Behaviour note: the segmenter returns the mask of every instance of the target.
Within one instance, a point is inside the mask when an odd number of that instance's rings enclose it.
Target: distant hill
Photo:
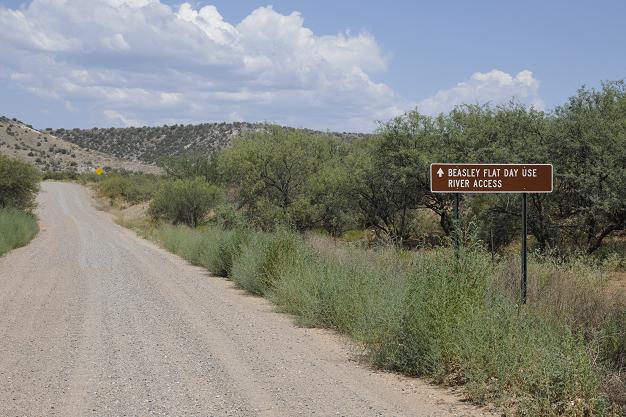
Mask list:
[[[149,172],[155,173],[161,171],[157,167],[137,161],[130,161],[98,151],[83,148],[73,143],[68,142],[53,135],[50,131],[46,132],[39,131],[28,125],[18,120],[0,116],[0,154],[8,155],[32,164],[44,171],[64,171],[87,172],[92,171],[99,167],[130,171]]]
[[[121,158],[150,164],[154,164],[164,157],[192,153],[208,154],[229,146],[234,138],[244,132],[263,130],[267,125],[258,123],[233,122],[235,123],[208,123],[192,125],[184,125],[178,124],[169,126],[116,128],[96,128],[84,130],[78,129],[60,129],[48,132],[62,139],[78,145],[84,148],[111,154]],[[348,141],[352,141],[368,136],[363,134],[351,133],[330,133]],[[316,132],[308,129],[296,129],[308,132]]]

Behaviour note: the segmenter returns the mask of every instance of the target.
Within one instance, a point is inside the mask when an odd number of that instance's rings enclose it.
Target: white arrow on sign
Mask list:
[[[440,167],[438,171],[437,172],[438,177],[441,178],[444,174],[444,172],[441,167]]]

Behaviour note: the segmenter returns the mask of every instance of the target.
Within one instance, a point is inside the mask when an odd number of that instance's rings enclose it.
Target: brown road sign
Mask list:
[[[449,163],[432,163],[430,169],[431,192],[439,193],[548,193],[553,191],[553,168],[551,164],[481,164]]]

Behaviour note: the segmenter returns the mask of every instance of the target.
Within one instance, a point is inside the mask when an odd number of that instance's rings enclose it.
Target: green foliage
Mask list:
[[[157,193],[161,184],[160,178],[154,175],[142,174],[108,174],[97,182],[98,190],[100,194],[111,199],[111,201],[121,200],[127,203],[136,204],[151,200]]]
[[[202,260],[199,249],[202,247],[201,243],[202,234],[196,230],[190,228],[186,226],[161,225],[155,233],[154,237],[160,241],[166,249],[188,260],[195,265],[201,265],[207,267]]]
[[[159,161],[159,165],[166,173],[170,177],[178,179],[188,179],[198,177],[202,177],[208,182],[215,183],[218,177],[217,168],[214,158],[200,154],[188,154],[184,155],[163,158]]]
[[[605,83],[600,91],[583,87],[564,105],[557,108],[555,121],[550,134],[553,144],[551,156],[559,163],[555,168],[559,179],[553,198],[554,211],[562,215],[559,224],[571,239],[591,253],[599,248],[606,237],[614,231],[626,229],[626,147],[626,85],[623,81]]]
[[[257,271],[256,276],[264,293],[270,291],[278,285],[281,279],[281,270],[283,263],[291,261],[298,254],[298,250],[302,245],[301,239],[297,236],[285,230],[282,230],[273,236],[264,247],[263,258]]]
[[[341,147],[341,152],[334,152],[333,157],[320,166],[317,172],[311,175],[307,185],[307,195],[314,208],[316,220],[315,225],[326,231],[333,236],[340,236],[344,231],[361,226],[364,222],[361,213],[358,208],[358,200],[350,197],[352,189],[350,181],[350,168],[345,161],[348,151],[345,147]]]
[[[583,249],[590,253],[599,249],[604,239],[614,232],[626,229],[626,138],[626,89],[624,81],[604,83],[601,90],[583,88],[564,105],[549,115],[513,102],[499,106],[462,105],[447,113],[434,118],[410,112],[383,125],[376,136],[365,147],[351,151],[348,186],[350,198],[356,199],[366,222],[396,242],[404,241],[412,234],[408,227],[417,207],[427,207],[440,217],[440,224],[445,235],[452,231],[450,196],[429,193],[428,166],[431,162],[553,163],[555,170],[555,191],[551,194],[529,194],[529,227],[541,251],[556,249],[562,252]],[[519,231],[520,204],[518,195],[467,196],[463,199],[464,215],[478,223],[482,239],[495,249],[506,246]]]
[[[198,177],[193,179],[175,180],[164,183],[162,187],[152,201],[149,208],[150,215],[155,219],[162,218],[177,224],[182,223],[194,227],[198,225],[204,218],[210,209],[216,205],[220,199],[220,190],[215,186],[208,183],[202,178]]]
[[[216,249],[215,254],[215,258],[212,263],[211,271],[217,275],[226,277],[230,275],[236,258],[240,255],[243,246],[248,238],[248,235],[243,231],[234,230],[230,231],[222,231],[221,236],[214,244]]]
[[[38,190],[38,186],[40,179],[40,174],[35,168],[28,164],[0,154],[0,208],[6,208],[10,207],[22,210],[31,210],[35,204],[35,197]]]
[[[225,277],[230,275],[234,261],[241,253],[242,247],[245,246],[250,237],[247,233],[236,231],[225,230],[218,227],[212,227],[203,232],[184,226],[177,226],[165,225],[158,230],[157,236],[167,249],[187,259],[195,265],[203,266],[216,275]]]
[[[553,120],[544,113],[512,102],[498,107],[471,105],[459,106],[447,115],[439,117],[442,131],[440,136],[446,139],[442,156],[446,161],[509,163],[553,163],[558,172],[558,161],[554,159],[552,150],[554,146],[547,137],[547,132]],[[520,199],[518,195],[502,194],[498,195],[484,195],[464,196],[464,204],[468,218],[478,222],[481,237],[493,250],[497,250],[511,242],[514,236],[519,235]],[[548,194],[529,194],[529,227],[542,251],[556,243],[554,222],[548,212]]]
[[[592,256],[586,255],[561,259],[551,256],[532,254],[529,267],[528,298],[533,308],[539,315],[552,317],[568,326],[583,337],[596,352],[595,360],[609,369],[609,373],[620,373],[626,366],[626,293],[620,293],[611,280],[611,271],[612,263],[605,263]],[[519,292],[519,257],[511,256],[498,262],[493,282],[511,300],[517,299]]]
[[[520,235],[519,230],[520,217],[510,213],[516,213],[520,204],[517,198],[509,195],[500,196],[488,195],[483,195],[475,195],[473,198],[466,200],[464,215],[462,221],[464,223],[471,221],[478,226],[478,233],[480,238],[492,252],[498,251],[510,244]]]
[[[233,146],[222,153],[219,158],[220,171],[225,182],[234,188],[239,205],[243,207],[252,223],[268,231],[279,225],[289,225],[301,230],[323,223],[336,228],[329,219],[329,212],[337,212],[342,206],[331,207],[332,199],[322,199],[323,190],[313,184],[320,181],[320,172],[332,159],[333,154],[341,153],[341,147],[337,141],[330,136],[306,134],[302,132],[273,126],[266,131],[253,133],[236,141]]]
[[[0,208],[0,256],[12,249],[26,245],[36,234],[38,230],[37,222],[34,216],[15,209],[7,208]]]
[[[241,247],[240,254],[234,261],[231,273],[229,277],[242,288],[254,294],[263,295],[266,290],[259,278],[259,273],[262,269],[262,265],[266,263],[265,255],[273,237],[269,234],[261,232],[253,233],[249,232],[249,237]]]
[[[224,229],[233,229],[244,228],[246,225],[246,218],[243,212],[235,207],[233,204],[227,203],[222,203],[215,208],[215,221],[218,226]]]
[[[626,306],[623,298],[609,286],[607,273],[624,270],[623,251],[610,236],[624,229],[626,193],[626,89],[623,83],[607,83],[600,91],[584,88],[553,113],[540,112],[512,102],[501,106],[463,106],[433,118],[412,111],[381,126],[375,137],[349,144],[327,135],[267,126],[238,140],[214,160],[187,157],[170,162],[170,176],[182,178],[167,183],[151,203],[152,216],[197,227],[217,201],[217,190],[204,180],[217,178],[228,188],[226,203],[215,208],[215,226],[193,229],[167,226],[158,233],[167,248],[256,294],[267,296],[283,310],[296,315],[302,324],[332,328],[351,336],[374,365],[412,375],[425,375],[443,383],[464,385],[471,398],[478,402],[494,401],[522,415],[611,415],[613,411],[603,389],[615,400],[624,395],[623,373],[626,365]],[[433,162],[476,162],[553,162],[556,171],[554,194],[529,194],[529,222],[537,252],[558,256],[532,256],[528,306],[517,305],[519,279],[518,260],[514,264],[494,252],[510,245],[519,234],[519,195],[465,195],[462,202],[462,222],[472,228],[460,236],[470,242],[457,265],[450,250],[443,248],[453,230],[450,196],[429,192],[428,165]],[[306,239],[285,229],[296,230],[323,229],[333,237],[355,228],[349,235],[369,241],[374,229],[378,237],[396,244],[393,248],[369,250],[337,246],[334,240],[310,237]],[[426,252],[406,252],[397,248],[417,244],[436,247]],[[577,257],[580,252],[597,252],[597,257]],[[607,380],[618,381],[616,389],[610,389]],[[252,225],[260,228],[273,233],[255,231]]]
[[[543,128],[544,114],[513,103],[495,108],[490,106],[460,106],[448,114],[434,118],[412,111],[383,124],[374,138],[365,146],[353,151],[348,159],[348,196],[356,200],[366,223],[393,242],[405,242],[415,234],[411,227],[420,208],[429,208],[439,219],[439,224],[443,233],[449,235],[453,228],[451,212],[453,197],[449,194],[430,194],[429,165],[434,162],[510,162],[533,161],[536,156],[530,157],[527,145],[532,145],[533,152],[543,149],[538,144],[538,129]],[[490,216],[497,202],[493,199],[479,211],[482,218]],[[512,214],[507,213],[507,220]]]
[[[400,243],[409,237],[410,226],[416,209],[423,206],[429,183],[428,174],[428,163],[433,160],[432,150],[436,148],[433,142],[436,138],[436,127],[432,118],[413,112],[397,118],[382,126],[378,135],[364,147],[355,151],[348,159],[347,180],[348,196],[355,200],[366,223],[392,240]]]

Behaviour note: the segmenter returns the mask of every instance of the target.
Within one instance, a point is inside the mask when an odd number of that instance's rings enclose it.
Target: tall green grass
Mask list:
[[[38,232],[38,227],[34,216],[15,209],[6,209],[0,209],[0,256],[12,249],[26,245]]]
[[[219,275],[228,277],[247,290],[268,297],[281,310],[295,315],[301,324],[334,329],[351,337],[363,358],[376,366],[410,375],[425,376],[443,384],[464,386],[468,396],[477,403],[493,402],[512,414],[550,416],[617,415],[618,411],[603,392],[598,345],[585,335],[583,329],[541,305],[519,306],[507,292],[491,281],[503,273],[487,253],[478,248],[466,250],[457,265],[453,253],[445,248],[424,252],[405,252],[394,249],[368,250],[333,245],[329,240],[313,242],[283,230],[273,234],[244,230],[235,231],[212,228],[202,231],[181,227],[164,226],[159,230],[158,238],[166,248]]]

